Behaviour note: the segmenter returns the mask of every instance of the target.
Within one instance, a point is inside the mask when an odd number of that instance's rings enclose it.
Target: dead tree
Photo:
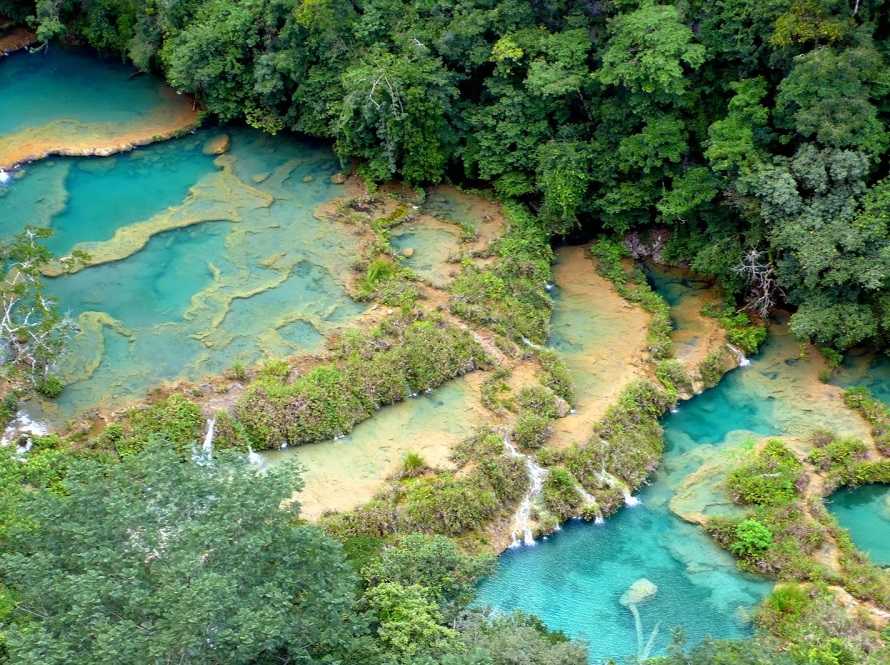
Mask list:
[[[785,295],[784,291],[779,284],[773,264],[762,251],[752,248],[744,254],[740,264],[733,269],[735,273],[740,275],[744,278],[747,289],[745,309],[753,312],[765,319]]]

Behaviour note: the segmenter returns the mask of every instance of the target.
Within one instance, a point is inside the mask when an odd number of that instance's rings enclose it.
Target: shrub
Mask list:
[[[720,382],[728,366],[725,350],[721,348],[710,352],[702,361],[697,368],[700,379],[706,388],[714,387]]]
[[[577,482],[570,472],[562,467],[552,467],[543,483],[542,498],[544,505],[548,511],[562,520],[566,519],[577,514],[582,503],[582,497],[578,491]]]
[[[655,372],[657,377],[664,387],[670,391],[677,392],[691,393],[693,389],[692,382],[686,371],[684,366],[679,360],[673,359],[665,359],[658,362]]]
[[[509,225],[507,233],[495,243],[496,260],[493,265],[481,268],[468,261],[463,264],[461,272],[451,285],[450,312],[471,322],[488,327],[497,333],[520,343],[527,339],[542,345],[548,337],[551,303],[544,286],[552,277],[550,266],[553,258],[548,232],[543,224],[520,204],[510,203],[502,206]]]
[[[731,496],[738,503],[772,506],[788,503],[794,499],[797,492],[796,485],[802,470],[801,462],[778,440],[770,440],[760,452],[756,453],[754,459],[733,471],[727,478],[727,486]]]
[[[59,378],[53,375],[48,375],[37,382],[35,389],[40,395],[53,400],[62,394],[64,388],[64,384]]]
[[[868,389],[863,387],[855,387],[845,390],[843,398],[848,407],[859,412],[872,427],[872,433],[876,446],[883,455],[890,456],[890,408],[872,396]]]
[[[422,456],[415,452],[407,452],[403,459],[400,473],[400,477],[405,478],[416,477],[423,474],[429,468]]]
[[[513,440],[523,448],[534,449],[541,448],[552,433],[551,424],[551,419],[545,416],[532,411],[524,410],[519,415],[514,426],[513,433]]]
[[[555,418],[558,414],[557,402],[554,394],[550,389],[540,386],[527,386],[521,389],[517,397],[517,402],[522,409],[549,418]]]
[[[731,551],[738,556],[745,558],[755,557],[765,552],[772,545],[773,539],[772,531],[756,519],[744,519],[736,527],[734,540],[730,546]]]
[[[334,347],[334,362],[316,366],[290,383],[285,382],[288,371],[263,371],[247,389],[236,404],[235,413],[250,441],[256,448],[273,448],[283,443],[294,445],[327,439],[346,433],[381,407],[403,400],[410,394],[432,389],[447,381],[485,365],[487,359],[482,349],[468,333],[435,319],[407,319],[403,317],[384,320],[371,334],[346,333]]]
[[[555,394],[570,404],[574,403],[574,387],[567,367],[565,363],[558,355],[551,351],[547,350],[539,352],[538,357],[544,371],[542,379],[543,385],[548,388]]]
[[[738,348],[747,355],[751,355],[757,352],[762,343],[766,340],[768,332],[766,326],[763,322],[754,322],[747,313],[738,311],[732,305],[721,308],[707,307],[702,309],[702,314],[716,319],[727,332],[727,341]]]

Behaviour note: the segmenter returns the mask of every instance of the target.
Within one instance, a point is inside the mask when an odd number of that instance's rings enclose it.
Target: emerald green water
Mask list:
[[[856,488],[840,490],[827,499],[827,507],[843,527],[848,530],[855,545],[869,556],[874,563],[883,566],[890,566],[890,485],[869,485]]]
[[[0,106],[0,135],[7,134],[62,119],[84,122],[102,122],[125,123],[142,120],[152,114],[163,101],[159,80],[149,76],[130,78],[135,70],[112,59],[102,59],[88,52],[53,46],[43,53],[34,55],[21,51],[4,58],[0,67],[0,88],[3,92],[3,102]]]

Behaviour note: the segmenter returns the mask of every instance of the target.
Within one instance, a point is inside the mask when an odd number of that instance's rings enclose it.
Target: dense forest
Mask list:
[[[863,343],[884,346],[890,334],[890,185],[887,176],[890,22],[882,0],[695,0],[664,4],[626,0],[448,0],[300,0],[37,0],[36,4],[2,0],[0,11],[36,26],[39,39],[83,42],[163,74],[177,90],[194,94],[206,110],[223,121],[241,120],[272,133],[289,130],[331,140],[339,156],[368,180],[402,179],[417,186],[449,179],[458,183],[491,184],[502,198],[518,198],[531,205],[552,234],[629,234],[636,251],[688,263],[763,314],[777,304],[794,310],[791,325],[797,335],[838,351]]]

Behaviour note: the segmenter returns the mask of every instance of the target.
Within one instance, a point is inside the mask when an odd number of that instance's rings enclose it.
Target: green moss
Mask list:
[[[501,411],[505,407],[509,408],[510,401],[509,398],[510,389],[506,381],[510,374],[510,370],[506,368],[498,368],[487,377],[480,386],[480,398],[484,407],[495,412]]]

